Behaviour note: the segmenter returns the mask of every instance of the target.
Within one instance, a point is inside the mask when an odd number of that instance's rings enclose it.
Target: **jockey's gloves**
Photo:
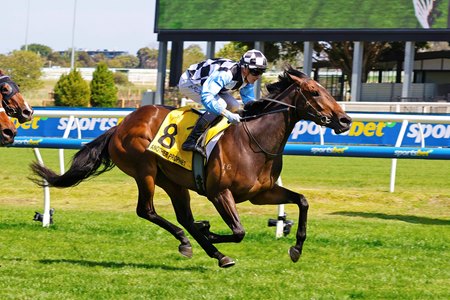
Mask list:
[[[230,112],[231,111],[225,110],[224,109],[223,115],[227,118],[230,123],[235,124],[239,123],[241,120],[240,116],[238,114]]]

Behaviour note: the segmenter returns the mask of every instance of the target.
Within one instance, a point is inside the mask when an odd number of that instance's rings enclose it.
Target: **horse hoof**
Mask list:
[[[297,262],[299,259],[301,254],[299,250],[293,246],[291,247],[290,248],[288,252],[290,257],[293,262]]]
[[[226,256],[222,257],[219,261],[219,267],[223,268],[227,268],[235,265],[235,262],[229,257]]]
[[[188,245],[181,244],[180,246],[179,244],[179,252],[184,256],[188,258],[192,258],[193,254],[192,246]]]

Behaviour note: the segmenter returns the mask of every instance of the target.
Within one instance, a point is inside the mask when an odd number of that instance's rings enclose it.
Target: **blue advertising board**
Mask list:
[[[401,128],[402,122],[366,122],[354,121],[349,131],[338,135],[332,130],[328,128],[323,128],[324,132],[324,139],[325,143],[330,144],[371,145],[376,145],[391,146],[395,145],[398,136]],[[450,147],[450,124],[421,124],[426,146],[441,147]],[[313,122],[305,121],[301,121],[296,124],[289,138],[288,143],[320,143],[320,127]],[[421,143],[420,126],[416,123],[410,123],[407,127],[401,146],[415,146],[420,147]]]
[[[69,117],[50,117],[34,116],[32,120],[23,124],[19,124],[16,119],[13,119],[18,131],[17,136],[41,137],[62,137],[69,123]],[[79,117],[77,121],[73,123],[70,129],[69,138],[78,138],[78,130],[80,130],[82,138],[95,138],[114,126],[118,125],[122,121],[124,117]],[[107,111],[114,112],[131,112],[135,109],[125,109],[89,108],[39,108],[39,110],[46,110],[50,111],[54,110],[68,112],[72,111],[83,112]]]
[[[323,128],[324,132],[324,140],[326,144],[370,145],[394,146],[401,128],[401,122],[368,122],[354,121],[350,130],[342,134],[337,135],[330,128]],[[32,121],[22,124],[15,123],[18,128],[18,136],[41,137],[62,137],[68,125],[69,121],[69,117],[47,117],[35,116]],[[69,138],[78,138],[78,128],[81,132],[81,137],[85,139],[94,138],[121,122],[124,117],[80,117],[72,126],[70,131]],[[429,147],[450,147],[450,124],[421,124],[426,146]],[[296,124],[289,138],[288,143],[299,143],[320,144],[320,127],[313,122],[305,121],[301,121]],[[421,142],[420,130],[418,123],[410,123],[407,128],[402,144],[404,146],[421,147]]]

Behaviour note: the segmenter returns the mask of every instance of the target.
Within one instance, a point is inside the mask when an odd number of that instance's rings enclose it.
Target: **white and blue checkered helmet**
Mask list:
[[[241,65],[250,69],[259,69],[264,72],[267,68],[267,60],[263,53],[260,51],[253,49],[248,51],[241,57],[240,62]]]

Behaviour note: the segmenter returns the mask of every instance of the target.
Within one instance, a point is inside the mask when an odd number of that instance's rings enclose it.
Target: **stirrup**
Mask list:
[[[186,142],[182,144],[182,150],[187,151],[197,152],[203,156],[205,159],[206,157],[206,153],[205,148],[196,143],[188,143],[186,140]]]
[[[204,148],[205,147],[199,146],[201,145],[196,144],[193,150],[197,152],[205,158],[207,157],[206,152]]]

